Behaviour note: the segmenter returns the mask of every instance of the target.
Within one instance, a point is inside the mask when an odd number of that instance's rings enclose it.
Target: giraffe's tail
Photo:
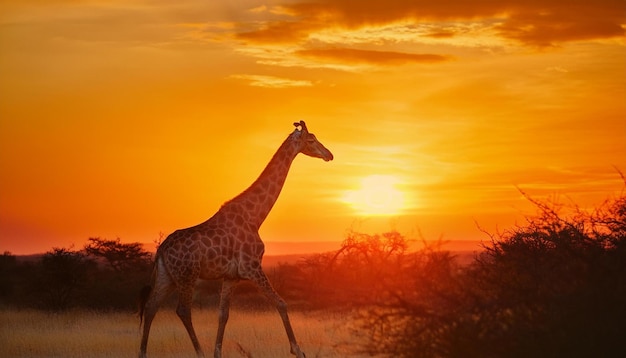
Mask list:
[[[150,294],[152,290],[152,286],[150,285],[145,285],[140,291],[138,301],[138,313],[140,320],[139,328],[140,327],[141,328],[143,321],[144,313],[146,304],[150,296]]]
[[[155,260],[153,269],[151,275],[150,284],[143,286],[139,293],[138,302],[138,315],[140,319],[140,323],[139,327],[141,328],[143,322],[145,307],[152,291],[152,284],[154,283],[156,275],[158,256]]]

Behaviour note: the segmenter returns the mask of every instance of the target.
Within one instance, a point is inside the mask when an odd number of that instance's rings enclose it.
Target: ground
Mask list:
[[[106,313],[79,311],[52,313],[30,310],[17,311],[9,310],[0,310],[0,356],[5,357],[117,357],[136,357],[139,346],[140,334],[138,317],[130,313]],[[263,358],[290,357],[288,341],[278,315],[275,311],[259,312],[232,310],[224,341],[224,354],[228,357],[246,357]],[[290,316],[299,342],[308,357],[359,357],[352,348],[355,339],[350,334],[349,317],[343,314],[292,312]],[[193,348],[181,322],[171,309],[162,309],[158,314],[153,324],[148,347],[149,357],[196,357]],[[211,357],[217,324],[217,311],[207,309],[194,311],[194,324],[206,355]]]

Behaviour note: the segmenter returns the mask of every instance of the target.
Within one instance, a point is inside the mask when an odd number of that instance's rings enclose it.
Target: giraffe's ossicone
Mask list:
[[[160,245],[155,256],[154,268],[150,285],[141,290],[140,315],[144,323],[139,356],[145,357],[151,324],[161,303],[173,292],[178,292],[179,301],[176,311],[188,333],[198,356],[203,354],[192,324],[191,309],[194,285],[197,279],[223,279],[220,297],[218,328],[214,352],[214,358],[221,358],[224,333],[229,314],[230,297],[235,284],[240,280],[250,280],[256,283],[264,294],[275,304],[283,322],[290,344],[290,352],[299,358],[305,356],[298,345],[290,323],[285,302],[273,289],[261,267],[264,245],[258,233],[259,228],[271,210],[281,191],[293,160],[299,153],[329,161],[333,159],[332,153],[319,142],[313,133],[309,133],[304,120],[293,124],[297,127],[282,144],[256,181],[242,193],[226,203],[208,220],[198,225],[173,232]]]

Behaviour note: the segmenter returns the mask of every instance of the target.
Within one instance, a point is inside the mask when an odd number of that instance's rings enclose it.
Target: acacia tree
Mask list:
[[[97,238],[90,238],[84,249],[85,253],[101,263],[96,279],[91,287],[88,305],[97,308],[119,308],[130,309],[135,307],[137,287],[143,286],[148,278],[152,267],[151,258],[151,253],[144,250],[141,243],[122,243],[120,239],[112,240]]]
[[[111,269],[119,273],[142,267],[150,263],[152,255],[143,249],[143,245],[137,242],[133,243],[122,243],[120,239],[112,240],[107,240],[96,237],[88,239],[89,243],[85,245],[85,252],[90,255],[104,259]]]
[[[31,283],[31,287],[30,291],[33,301],[37,302],[38,306],[46,309],[61,310],[72,307],[81,303],[86,293],[87,283],[87,278],[94,274],[95,267],[95,263],[91,260],[81,251],[75,251],[70,248],[53,248],[52,250],[44,254],[35,272],[35,276]]]

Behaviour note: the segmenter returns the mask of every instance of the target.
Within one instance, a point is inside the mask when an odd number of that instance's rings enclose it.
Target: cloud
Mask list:
[[[241,75],[233,75],[229,77],[248,81],[251,86],[271,88],[279,88],[302,87],[308,87],[313,86],[313,82],[302,80],[295,80],[284,78],[272,76],[257,75],[239,74]]]
[[[249,10],[251,12],[256,13],[260,13],[268,11],[268,9],[266,5],[262,5],[257,7],[256,7]]]
[[[396,49],[403,46],[408,47],[423,47],[423,45],[433,45],[438,46],[438,52],[446,46],[446,50],[453,50],[463,48],[493,48],[505,46],[507,41],[498,36],[494,28],[494,22],[482,21],[455,23],[439,22],[419,23],[408,21],[377,25],[369,25],[358,28],[324,28],[308,35],[308,42],[319,48],[319,42],[334,47],[365,46],[374,46],[378,48],[388,47]]]
[[[614,38],[626,35],[626,31],[619,25],[625,21],[623,2],[611,10],[610,5],[603,9],[601,1],[597,6],[591,2],[581,6],[573,3],[571,8],[565,3],[563,7],[555,6],[542,11],[540,8],[513,13],[509,19],[496,28],[502,36],[519,41],[525,44],[540,47],[553,46],[563,42]],[[604,1],[608,5],[609,1]]]
[[[626,14],[623,10],[623,0],[600,0],[592,2],[585,0],[575,0],[564,2],[560,0],[505,0],[499,1],[479,0],[469,3],[464,0],[454,0],[443,2],[436,2],[424,0],[390,0],[383,2],[376,0],[320,0],[318,1],[298,2],[281,5],[285,14],[291,14],[290,19],[265,23],[260,28],[238,34],[239,39],[261,43],[278,43],[303,41],[316,32],[324,29],[339,28],[351,29],[410,21],[416,23],[443,22],[455,23],[464,22],[494,22],[498,24],[495,28],[501,37],[527,45],[539,47],[556,45],[563,42],[596,39],[603,39],[624,36],[625,32],[622,24],[626,23]],[[433,32],[430,36],[447,38],[453,35],[451,31]]]
[[[327,49],[321,49],[299,50],[296,54],[307,57],[312,57],[326,60],[330,60],[348,63],[363,63],[379,65],[395,65],[411,63],[435,63],[449,60],[449,57],[435,54],[417,54],[400,52],[364,50],[347,48],[329,48]]]
[[[287,21],[277,21],[264,25],[262,28],[255,30],[237,33],[236,38],[257,43],[269,43],[274,44],[299,42],[306,39],[310,33],[317,29],[323,28],[322,26],[307,22]]]

